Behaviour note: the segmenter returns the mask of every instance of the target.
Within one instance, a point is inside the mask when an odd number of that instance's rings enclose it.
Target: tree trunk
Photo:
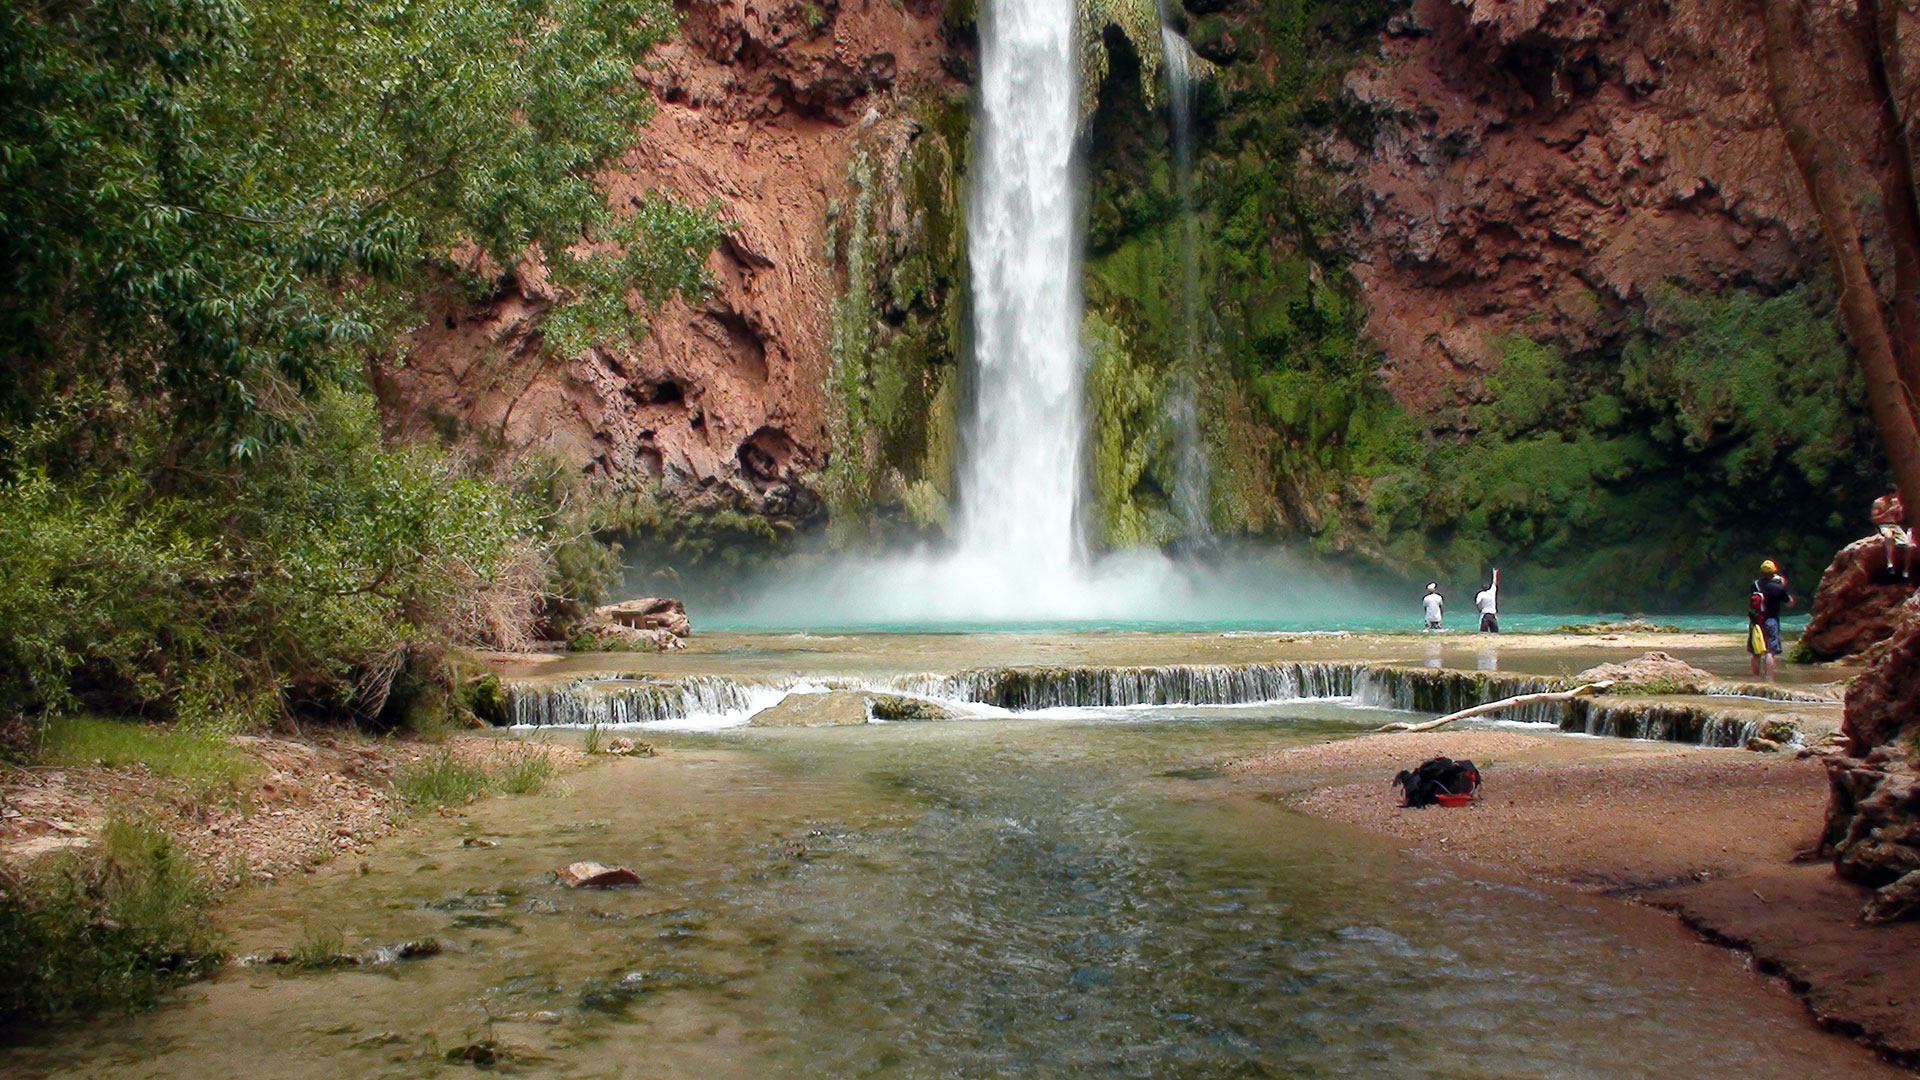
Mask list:
[[[1865,255],[1861,231],[1840,172],[1838,152],[1816,126],[1834,119],[1807,108],[1792,81],[1795,72],[1824,79],[1828,74],[1806,68],[1803,50],[1796,50],[1796,0],[1762,0],[1765,28],[1765,47],[1771,100],[1792,156],[1818,212],[1820,223],[1841,288],[1840,307],[1844,326],[1863,373],[1869,401],[1903,503],[1920,508],[1920,434],[1892,335]]]
[[[1566,701],[1578,697],[1604,692],[1614,685],[1613,680],[1605,680],[1594,683],[1585,684],[1568,691],[1546,692],[1519,695],[1470,707],[1432,720],[1417,723],[1397,722],[1374,729],[1379,733],[1400,732],[1421,732],[1431,730],[1455,721],[1514,707],[1538,703]]]
[[[1920,194],[1915,187],[1913,148],[1899,102],[1904,76],[1898,38],[1899,0],[1858,0],[1862,46],[1879,124],[1882,152],[1888,156],[1888,167],[1881,173],[1881,193],[1895,269],[1890,301],[1894,323],[1894,346],[1903,379],[1910,392],[1920,386]],[[1909,398],[1910,411],[1920,412]]]

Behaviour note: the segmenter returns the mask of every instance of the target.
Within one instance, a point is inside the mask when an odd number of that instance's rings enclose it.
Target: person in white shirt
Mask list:
[[[1480,614],[1480,632],[1499,633],[1497,614],[1497,593],[1499,572],[1496,567],[1492,573],[1492,584],[1475,596],[1475,604]]]
[[[1443,599],[1438,590],[1437,583],[1429,583],[1423,602],[1425,615],[1425,625],[1428,630],[1437,630],[1441,628],[1443,611]]]

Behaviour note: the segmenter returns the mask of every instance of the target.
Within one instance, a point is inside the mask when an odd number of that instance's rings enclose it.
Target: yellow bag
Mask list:
[[[1762,627],[1759,623],[1750,622],[1747,647],[1750,654],[1757,657],[1767,654],[1766,640]]]

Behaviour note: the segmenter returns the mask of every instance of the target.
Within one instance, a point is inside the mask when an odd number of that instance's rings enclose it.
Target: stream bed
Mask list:
[[[484,800],[455,817],[430,815],[360,859],[231,898],[221,913],[238,953],[263,952],[338,932],[350,950],[434,936],[442,954],[378,967],[315,972],[233,965],[146,1015],[47,1032],[0,1057],[7,1075],[68,1078],[459,1077],[484,1067],[504,1075],[613,1078],[930,1077],[1896,1077],[1855,1045],[1817,1031],[1791,996],[1654,912],[1413,857],[1392,844],[1237,793],[1226,761],[1287,742],[1328,738],[1381,723],[1384,713],[1327,702],[1267,707],[1124,709],[1043,718],[665,735],[661,758],[601,760],[546,795]],[[645,880],[638,889],[565,891],[548,872],[581,858],[632,866]]]

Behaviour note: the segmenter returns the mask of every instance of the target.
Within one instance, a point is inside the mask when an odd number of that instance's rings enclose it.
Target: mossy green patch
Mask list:
[[[841,547],[870,545],[898,532],[944,531],[952,490],[955,379],[966,326],[964,196],[968,110],[964,98],[931,92],[912,103],[912,126],[878,128],[864,136],[845,177],[849,194],[835,207],[828,240],[840,282],[833,310],[828,393],[830,452],[821,487],[829,509],[829,540]]]
[[[258,772],[258,762],[223,736],[177,730],[130,720],[108,719],[84,715],[50,717],[40,729],[37,759],[42,764],[75,767],[99,766],[117,769],[143,768],[157,776],[183,781],[192,786],[213,793],[239,793]]]

